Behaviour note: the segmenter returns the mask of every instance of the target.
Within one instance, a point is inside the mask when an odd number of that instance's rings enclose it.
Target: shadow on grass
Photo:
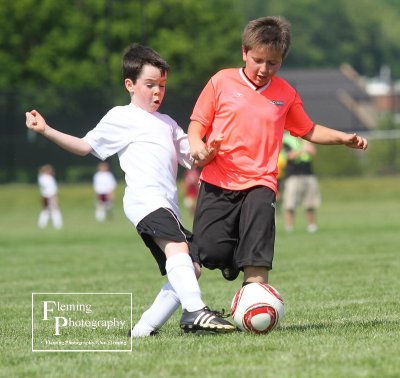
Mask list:
[[[400,320],[396,319],[376,319],[372,320],[350,320],[348,321],[344,320],[333,322],[325,322],[305,324],[295,325],[287,325],[289,326],[282,325],[279,327],[279,331],[284,332],[303,332],[323,330],[341,329],[356,328],[360,328],[365,330],[370,328],[375,329],[378,327],[393,326],[399,327],[400,323]]]

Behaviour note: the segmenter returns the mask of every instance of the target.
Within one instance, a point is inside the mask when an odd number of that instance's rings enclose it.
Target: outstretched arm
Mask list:
[[[68,151],[77,155],[84,156],[90,153],[92,150],[91,146],[83,139],[61,132],[49,126],[39,112],[33,110],[26,113],[26,124],[29,129],[34,131],[42,135],[62,148]]]
[[[303,135],[303,139],[317,144],[330,145],[345,145],[350,148],[361,149],[365,150],[368,146],[368,141],[364,138],[356,134],[357,133],[350,134],[333,129],[320,125],[316,124],[309,133],[304,136]]]

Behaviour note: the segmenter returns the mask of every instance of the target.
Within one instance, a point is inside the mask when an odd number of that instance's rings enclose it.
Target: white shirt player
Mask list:
[[[54,197],[57,193],[58,189],[57,184],[55,179],[51,174],[45,173],[40,173],[38,176],[38,180],[39,190],[43,198],[47,198],[48,199]]]
[[[97,172],[96,172],[93,178],[93,186],[95,193],[100,195],[103,194],[110,194],[116,189],[117,183],[113,174],[109,171],[99,171]]]
[[[46,228],[48,225],[50,218],[54,228],[59,229],[63,228],[63,218],[60,210],[58,206],[57,196],[58,188],[56,180],[53,174],[54,172],[52,166],[48,165],[44,165],[39,171],[38,180],[39,189],[40,193],[44,200],[43,203],[43,207],[40,212],[38,220],[38,224],[39,228]]]
[[[115,107],[107,113],[93,130],[89,131],[84,138],[93,149],[93,154],[103,160],[116,153],[118,154],[121,168],[125,173],[126,187],[123,201],[125,214],[135,226],[146,216],[159,208],[170,208],[179,218],[178,196],[176,183],[178,163],[187,168],[191,167],[192,161],[187,136],[174,120],[167,115],[156,112],[150,113],[130,103],[129,105]]]

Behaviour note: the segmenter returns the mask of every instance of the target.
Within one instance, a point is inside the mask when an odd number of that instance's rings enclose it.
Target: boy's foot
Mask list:
[[[223,318],[224,315],[215,311],[211,311],[208,307],[204,307],[204,308],[197,311],[191,312],[184,310],[181,317],[180,324],[181,329],[185,332],[198,333],[206,332],[215,333],[229,333],[235,331],[235,327],[229,322]]]
[[[237,267],[233,265],[232,265],[221,269],[221,271],[223,276],[226,280],[231,281],[235,280],[238,276],[240,272],[240,269]]]
[[[128,331],[128,337],[136,338],[153,336],[157,335],[158,331],[159,330],[150,330],[139,328],[136,324],[132,329]]]
[[[307,230],[309,233],[313,233],[317,231],[318,229],[317,225],[315,224],[310,224],[307,226]]]

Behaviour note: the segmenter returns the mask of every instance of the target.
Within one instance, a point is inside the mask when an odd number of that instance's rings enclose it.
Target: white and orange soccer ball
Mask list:
[[[252,332],[260,334],[272,331],[284,317],[284,305],[282,297],[277,290],[270,285],[265,283],[250,283],[238,290],[233,298],[231,308],[231,312],[234,323],[241,330],[247,332]]]

